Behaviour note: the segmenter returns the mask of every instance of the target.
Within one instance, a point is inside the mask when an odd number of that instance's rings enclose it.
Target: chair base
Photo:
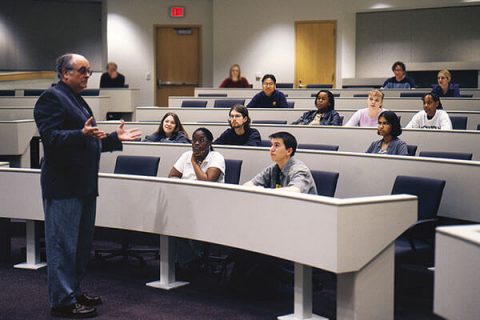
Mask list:
[[[118,257],[122,257],[124,261],[127,261],[129,257],[136,258],[142,266],[146,265],[146,260],[139,254],[153,254],[155,257],[155,259],[159,259],[159,249],[151,249],[147,248],[143,249],[139,248],[123,247],[119,249],[99,249],[95,250],[95,258],[104,261],[113,258]]]

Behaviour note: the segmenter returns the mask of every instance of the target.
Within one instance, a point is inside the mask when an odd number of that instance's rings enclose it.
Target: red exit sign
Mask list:
[[[170,9],[170,17],[180,18],[185,16],[185,7],[181,6],[171,6]]]

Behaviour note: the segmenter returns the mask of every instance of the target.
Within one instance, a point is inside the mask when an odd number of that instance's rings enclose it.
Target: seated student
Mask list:
[[[411,120],[407,125],[406,128],[418,128],[433,129],[448,130],[452,130],[452,124],[447,112],[444,111],[441,103],[440,98],[436,93],[431,92],[426,94],[422,97],[423,105],[424,110],[419,112],[415,114]]]
[[[401,135],[402,131],[399,118],[393,111],[384,111],[379,115],[378,126],[377,134],[382,136],[383,138],[380,140],[372,142],[372,143],[366,152],[369,153],[383,154],[398,155],[408,155],[407,144],[403,141],[398,138],[399,135]]]
[[[229,77],[224,80],[220,85],[220,88],[250,88],[250,85],[247,79],[241,76],[241,72],[239,64],[235,64],[230,67],[229,76]]]
[[[259,132],[255,129],[250,127],[251,120],[249,116],[248,109],[244,105],[237,104],[232,106],[229,112],[229,124],[231,128],[224,131],[213,143],[215,144],[230,145],[234,145],[257,146],[261,145],[261,136]]]
[[[218,182],[224,183],[225,167],[225,161],[223,156],[219,153],[214,151],[212,146],[213,136],[209,130],[205,128],[197,128],[192,135],[192,151],[188,151],[182,154],[171,169],[168,177],[174,177],[191,180],[196,180]]]
[[[100,88],[124,88],[125,86],[125,79],[124,75],[123,75],[118,72],[118,68],[117,64],[113,62],[109,62],[106,67],[107,71],[101,75],[100,86]]]
[[[356,111],[345,125],[346,126],[374,127],[378,126],[377,125],[378,119],[379,114],[386,110],[382,107],[384,95],[380,90],[374,89],[369,92],[368,97],[368,107],[360,110]]]
[[[276,89],[276,79],[274,75],[270,74],[265,74],[262,79],[262,91],[256,94],[252,99],[247,106],[249,108],[288,108],[287,100],[284,94],[280,91]]]
[[[437,80],[438,84],[433,86],[432,92],[436,93],[439,97],[459,97],[461,96],[458,84],[456,84],[450,83],[452,78],[451,75],[450,71],[446,69],[442,69],[444,70],[439,71],[437,76]]]
[[[157,131],[152,134],[145,137],[143,141],[146,142],[153,142],[176,143],[190,143],[188,136],[181,123],[178,115],[172,112],[167,112],[163,117],[157,130]]]
[[[384,82],[383,87],[385,89],[406,89],[415,88],[415,81],[410,77],[406,75],[406,67],[404,63],[400,61],[396,61],[392,66],[392,70],[394,73],[394,77],[389,78]]]
[[[335,104],[334,95],[330,91],[326,90],[321,90],[316,94],[315,105],[318,109],[306,112],[298,119],[291,123],[295,125],[299,124],[304,125],[333,125],[337,126],[341,125],[341,121],[340,116],[334,109]]]
[[[271,140],[270,155],[274,164],[266,168],[252,179],[244,184],[246,186],[260,186],[266,188],[279,189],[302,193],[317,194],[316,186],[309,168],[301,161],[293,157],[296,151],[297,146],[297,142],[294,136],[287,132],[278,132],[268,136]]]

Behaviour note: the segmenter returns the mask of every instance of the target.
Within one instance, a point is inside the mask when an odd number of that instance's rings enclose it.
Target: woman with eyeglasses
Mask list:
[[[377,134],[383,137],[381,140],[375,141],[372,143],[366,152],[369,153],[381,154],[398,155],[408,155],[407,144],[403,141],[397,137],[401,135],[402,131],[399,118],[393,111],[383,111],[379,116],[378,121],[378,125]]]
[[[185,130],[179,119],[178,115],[172,112],[167,112],[163,117],[157,130],[157,131],[150,135],[147,135],[143,141],[146,142],[152,142],[175,143],[191,143]]]
[[[182,154],[171,169],[168,177],[174,177],[183,179],[194,180],[218,182],[224,183],[225,167],[225,161],[223,156],[219,153],[214,151],[212,146],[213,136],[209,130],[205,128],[197,128],[192,135],[192,151],[188,151]]]

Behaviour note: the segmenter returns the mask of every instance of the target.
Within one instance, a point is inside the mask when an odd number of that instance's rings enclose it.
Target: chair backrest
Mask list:
[[[288,108],[294,108],[295,104],[295,101],[287,101]]]
[[[334,151],[338,151],[339,147],[338,145],[334,145],[316,144],[298,144],[297,149],[302,149],[319,150]]]
[[[333,88],[333,85],[331,84],[308,84],[307,83],[306,88],[323,88],[328,89]]]
[[[402,92],[400,93],[400,97],[422,97],[428,92],[421,92],[415,91],[413,92]]]
[[[46,90],[42,89],[28,89],[24,90],[24,96],[39,96]]]
[[[239,160],[225,159],[225,183],[234,184],[239,184],[241,172],[241,169],[243,161]]]
[[[332,93],[335,98],[338,97],[340,97],[340,93]],[[312,93],[310,96],[315,98],[317,94],[318,93]]]
[[[320,171],[316,170],[311,170],[311,173],[315,182],[318,196],[319,195],[331,197],[334,197],[336,189],[339,173],[337,172]]]
[[[82,97],[83,96],[99,96],[100,94],[100,89],[86,89],[81,92]]]
[[[477,130],[480,130],[480,124],[477,124]]]
[[[259,146],[264,147],[271,147],[271,141],[269,140],[261,140],[261,142]]]
[[[466,160],[472,160],[474,154],[470,153],[449,152],[445,152],[425,151],[421,151],[419,154],[420,157],[424,157],[443,158],[451,159]]]
[[[205,108],[207,104],[208,101],[204,100],[183,100],[181,106],[183,108]]]
[[[460,98],[473,98],[473,94],[462,94],[461,93]]]
[[[416,153],[418,146],[416,145],[411,145],[407,144],[407,151],[409,156],[415,156],[416,154]]]
[[[214,101],[214,108],[230,108],[234,105],[238,104],[243,105],[245,105],[245,99],[219,99]]]
[[[340,115],[340,126],[342,126],[344,121],[344,116],[342,115]]]
[[[229,95],[226,93],[210,93],[200,94],[199,92],[198,97],[226,97]]]
[[[353,94],[353,97],[356,98],[366,98],[368,97],[368,93],[364,94]]]
[[[452,128],[455,130],[466,130],[468,117],[464,116],[450,116],[450,119],[452,123]]]
[[[267,124],[282,125],[286,125],[287,123],[287,121],[285,120],[255,120],[251,123],[256,124]]]
[[[142,156],[131,156],[119,155],[116,160],[114,171],[115,174],[129,174],[134,175],[153,176],[157,176],[158,168],[160,160],[160,157]]]
[[[410,176],[397,176],[392,189],[392,194],[408,194],[418,196],[418,220],[432,219],[436,217],[446,182],[442,180],[422,177]]]
[[[15,96],[15,90],[0,90],[0,96]]]
[[[279,88],[293,88],[293,83],[276,83],[276,87]]]

